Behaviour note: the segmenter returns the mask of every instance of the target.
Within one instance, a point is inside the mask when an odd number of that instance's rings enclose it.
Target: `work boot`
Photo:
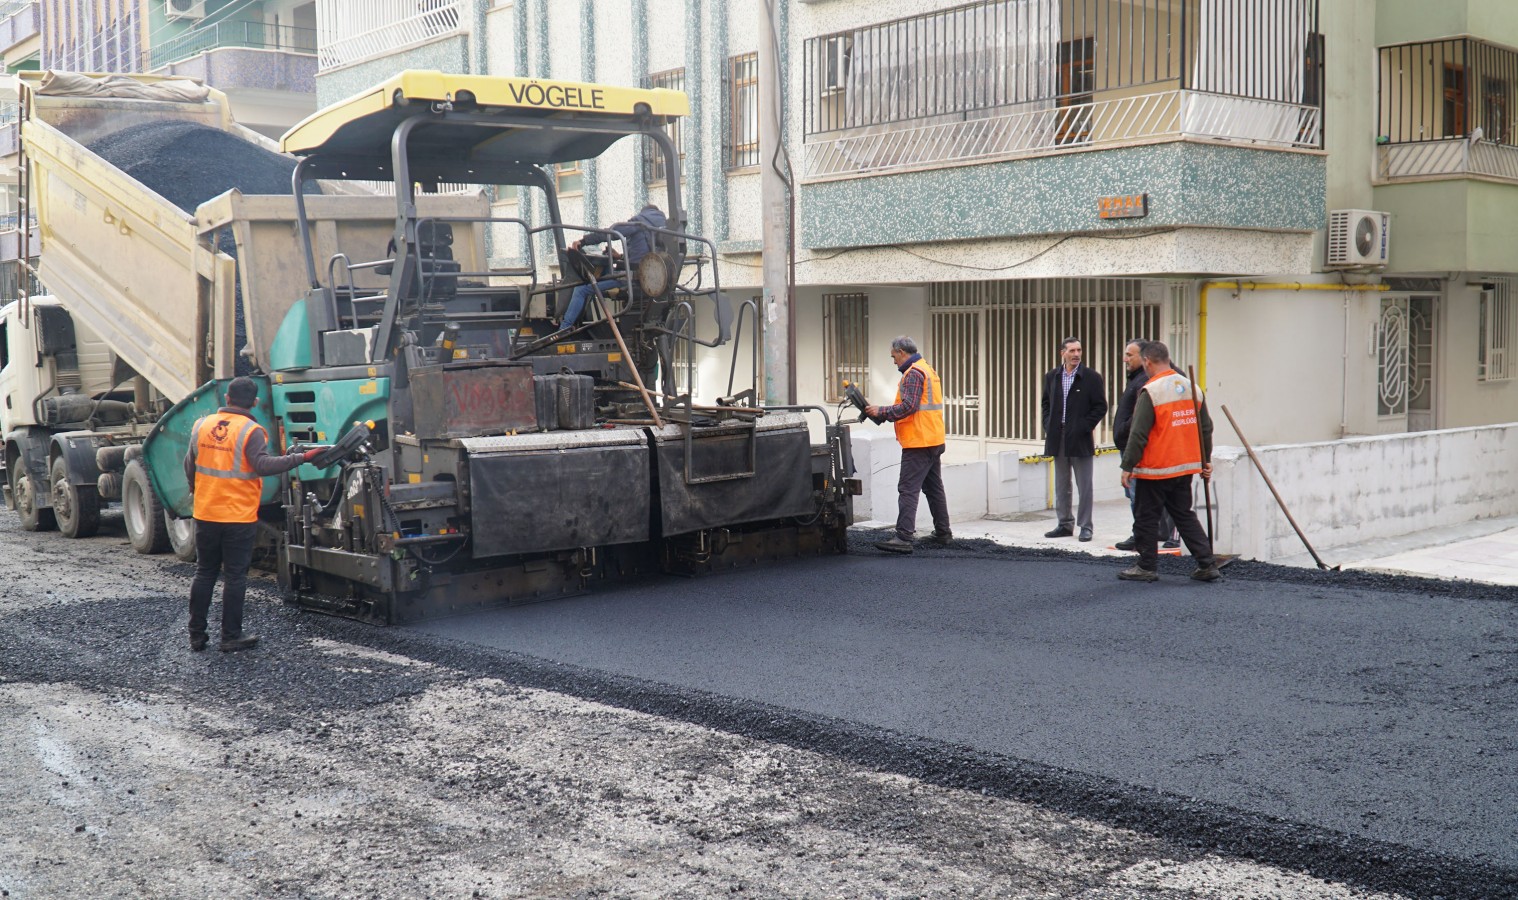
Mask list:
[[[882,541],[876,542],[874,546],[883,551],[900,554],[911,554],[914,549],[913,545],[910,541],[904,540],[898,535],[893,535],[890,539]]]
[[[1050,538],[1070,537],[1073,533],[1073,529],[1063,526],[1059,526],[1048,532],[1043,537]]]
[[[1206,582],[1213,582],[1221,578],[1222,574],[1214,562],[1204,566],[1200,566],[1191,573],[1190,577],[1194,580]]]
[[[1120,551],[1131,552],[1136,550],[1136,538],[1131,536],[1115,544],[1113,548]]]
[[[1156,571],[1145,569],[1137,565],[1135,565],[1127,569],[1120,571],[1117,576],[1119,580],[1145,582],[1155,582],[1160,579]]]
[[[207,645],[208,639],[206,633],[198,633],[192,632],[189,636],[189,649],[193,652],[199,652],[204,651]]]
[[[953,535],[951,531],[935,531],[924,540],[924,542],[939,547],[946,547],[953,541]]]
[[[258,643],[259,639],[258,635],[242,634],[235,637],[222,637],[219,646],[219,650],[225,653],[238,651],[252,648]]]

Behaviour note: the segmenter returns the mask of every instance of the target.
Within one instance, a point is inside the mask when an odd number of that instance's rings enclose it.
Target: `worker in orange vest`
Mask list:
[[[1121,580],[1157,582],[1158,526],[1161,510],[1169,512],[1197,566],[1190,578],[1210,583],[1220,578],[1211,543],[1192,506],[1192,477],[1199,474],[1204,480],[1210,479],[1213,424],[1201,393],[1190,380],[1174,371],[1166,344],[1158,341],[1144,343],[1139,354],[1148,378],[1137,398],[1129,437],[1120,462],[1122,486],[1136,485],[1134,534],[1139,555],[1137,564],[1118,573]]]
[[[246,580],[257,535],[257,523],[264,478],[289,471],[321,454],[321,447],[274,457],[267,452],[268,432],[251,417],[257,398],[257,382],[247,377],[234,378],[226,391],[226,406],[194,422],[184,466],[193,494],[196,531],[197,570],[190,593],[189,643],[191,651],[203,651],[207,643],[207,617],[217,577],[224,576],[220,651],[228,652],[252,648],[259,637],[242,632]]]
[[[902,335],[892,342],[891,357],[902,374],[893,405],[887,407],[867,406],[866,414],[877,421],[894,421],[897,440],[903,446],[898,485],[898,518],[894,535],[874,546],[887,552],[912,554],[919,492],[926,494],[935,529],[926,542],[945,547],[952,539],[946,494],[941,473],[941,458],[945,450],[945,429],[942,388],[939,376],[922,358],[913,339]]]

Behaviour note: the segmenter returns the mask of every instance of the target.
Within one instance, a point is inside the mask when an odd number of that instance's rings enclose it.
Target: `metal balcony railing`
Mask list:
[[[1136,0],[1117,5],[1104,0],[982,0],[954,8],[812,38],[805,43],[803,124],[809,177],[826,177],[1109,144],[1172,135],[1228,139],[1275,147],[1321,147],[1324,56],[1316,0]]]
[[[209,51],[223,48],[268,49],[310,55],[317,52],[317,33],[315,29],[272,25],[254,22],[219,22],[196,28],[159,44],[143,54],[143,69],[150,72]]]
[[[326,0],[318,5],[320,38],[319,69],[327,69],[369,59],[406,46],[459,32],[462,0]]]
[[[1512,111],[1518,104],[1518,52],[1468,38],[1405,44],[1380,48],[1380,94],[1378,105],[1378,175],[1384,180],[1476,175],[1518,181],[1518,130],[1513,126]]]
[[[1162,138],[1205,138],[1280,149],[1321,147],[1321,108],[1193,91],[1174,90],[1068,106],[1020,111],[966,121],[906,127],[869,134],[815,140],[805,146],[805,175],[810,178],[825,178],[910,168],[1039,155],[1059,150],[1106,147]]]

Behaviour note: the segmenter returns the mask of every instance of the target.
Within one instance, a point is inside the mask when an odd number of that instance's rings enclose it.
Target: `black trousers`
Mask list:
[[[899,513],[896,528],[897,535],[904,540],[910,540],[915,531],[919,493],[925,494],[932,516],[935,532],[945,533],[951,530],[946,496],[941,473],[941,458],[945,451],[944,444],[933,447],[917,448],[903,448],[898,485],[899,499]]]
[[[189,629],[191,635],[206,635],[208,613],[216,580],[224,575],[221,635],[225,639],[241,636],[247,578],[257,534],[257,523],[221,523],[196,519],[197,571],[191,586]]]
[[[1192,475],[1186,475],[1167,479],[1133,479],[1136,485],[1134,534],[1139,555],[1139,567],[1151,571],[1157,568],[1160,513],[1168,511],[1185,545],[1200,567],[1210,566],[1214,561],[1211,543],[1192,506]]]

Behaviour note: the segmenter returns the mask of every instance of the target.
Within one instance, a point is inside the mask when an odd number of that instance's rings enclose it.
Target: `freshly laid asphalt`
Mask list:
[[[1388,865],[1405,854],[1432,861],[1442,874],[1417,886],[1476,872],[1454,894],[1506,896],[1518,872],[1518,599],[1510,589],[1421,587],[1428,583],[1364,575],[1333,577],[1238,563],[1225,581],[1209,586],[1186,579],[1182,561],[1167,561],[1157,585],[1118,582],[1115,561],[970,549],[900,558],[871,554],[793,562],[694,580],[663,578],[600,588],[591,595],[428,622],[416,631],[716,702],[724,698],[812,721],[836,722],[1038,771],[1187,805],[1226,832],[1232,818],[1270,824],[1277,844],[1320,847],[1328,834],[1332,857],[1360,854]]]

